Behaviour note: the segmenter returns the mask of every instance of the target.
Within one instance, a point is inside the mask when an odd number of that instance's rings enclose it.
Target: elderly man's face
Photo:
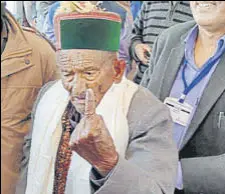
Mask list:
[[[192,10],[193,15],[195,19],[195,20],[201,27],[206,28],[213,31],[225,29],[225,1],[190,1],[190,5]]]
[[[116,53],[104,52],[100,51],[84,50],[75,49],[77,50],[58,51],[57,57],[61,72],[61,75],[64,87],[69,91],[72,104],[76,107],[77,111],[82,114],[84,113],[85,101],[85,95],[88,88],[92,89],[95,95],[96,105],[98,105],[104,95],[111,86],[115,80],[119,78],[121,79],[123,74],[123,67],[118,67],[119,71],[115,72]]]

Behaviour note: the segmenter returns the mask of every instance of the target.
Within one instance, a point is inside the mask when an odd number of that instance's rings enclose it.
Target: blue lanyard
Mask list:
[[[179,100],[180,103],[183,103],[185,99],[185,98],[190,91],[207,75],[210,71],[212,68],[220,58],[223,53],[223,52],[215,58],[210,58],[207,65],[206,66],[201,72],[190,84],[191,85],[187,85],[187,83],[185,77],[185,70],[187,66],[187,62],[188,63],[186,59],[185,58],[184,65],[182,72],[182,78],[184,85],[184,89],[185,87],[184,91]]]

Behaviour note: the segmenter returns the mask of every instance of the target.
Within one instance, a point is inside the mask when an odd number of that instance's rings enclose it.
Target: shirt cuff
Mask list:
[[[103,176],[94,168],[92,168],[90,175],[90,179],[93,184],[98,187],[100,187],[104,185],[104,184],[108,179],[111,175],[115,167],[105,176]]]
[[[183,177],[182,172],[181,163],[179,160],[178,165],[178,172],[177,179],[176,188],[180,190],[183,190]]]

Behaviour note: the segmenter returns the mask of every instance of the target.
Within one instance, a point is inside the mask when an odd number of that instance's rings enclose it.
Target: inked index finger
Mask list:
[[[86,91],[85,106],[85,113],[84,111],[85,116],[90,116],[94,114],[95,114],[96,106],[94,93],[92,89],[87,89]]]

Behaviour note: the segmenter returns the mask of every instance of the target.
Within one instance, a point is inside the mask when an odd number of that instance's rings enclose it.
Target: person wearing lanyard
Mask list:
[[[158,38],[153,48],[152,57],[148,68],[144,75],[141,85],[146,87],[150,90],[167,105],[170,110],[172,118],[174,122],[174,139],[179,150],[179,163],[176,189],[175,193],[186,193],[190,194],[199,193],[209,194],[216,193],[221,194],[225,192],[225,98],[225,19],[224,15],[225,11],[225,1],[192,1],[190,4],[195,21],[188,22],[174,26],[162,33]]]

